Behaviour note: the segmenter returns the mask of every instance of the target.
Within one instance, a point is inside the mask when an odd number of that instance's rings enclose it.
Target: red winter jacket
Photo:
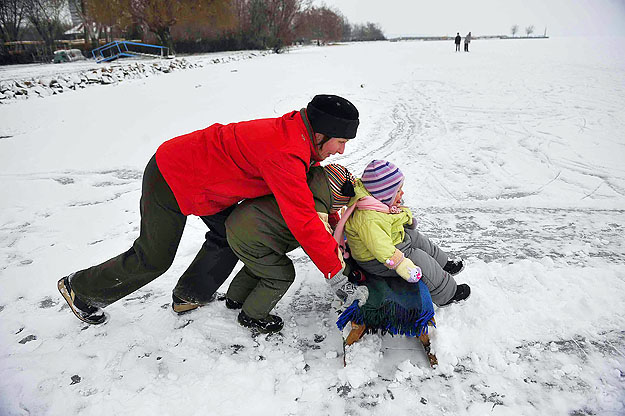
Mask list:
[[[207,128],[168,140],[159,147],[156,153],[156,162],[164,178],[172,190],[183,214],[202,216],[215,214],[245,199],[271,194],[275,196],[283,216],[291,232],[326,278],[340,272],[341,266],[337,256],[338,244],[328,232],[315,211],[313,197],[306,180],[307,170],[318,157],[313,142],[314,135],[302,110],[292,112],[278,118],[254,120],[225,125],[215,124]]]

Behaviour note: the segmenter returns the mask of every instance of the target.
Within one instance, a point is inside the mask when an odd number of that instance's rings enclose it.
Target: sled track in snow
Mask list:
[[[441,137],[445,136],[447,129],[445,122],[439,113],[438,104],[430,95],[437,93],[431,89],[440,87],[438,82],[416,81],[393,85],[394,105],[390,108],[382,108],[374,120],[367,121],[371,126],[367,137],[357,137],[352,148],[348,148],[348,154],[337,159],[337,164],[343,160],[357,160],[359,165],[364,166],[372,160],[377,159],[386,159],[399,165],[410,164],[417,160],[421,163],[430,163],[426,157],[431,150],[439,146]]]

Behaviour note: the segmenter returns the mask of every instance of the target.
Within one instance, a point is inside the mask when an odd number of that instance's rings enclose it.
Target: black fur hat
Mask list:
[[[307,106],[307,113],[308,119],[314,132],[326,135],[330,138],[343,138],[350,139],[355,137],[359,122],[359,113],[355,106],[349,101],[339,96],[333,95],[316,95]]]

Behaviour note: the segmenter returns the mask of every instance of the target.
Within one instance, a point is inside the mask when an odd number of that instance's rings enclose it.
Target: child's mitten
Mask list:
[[[396,267],[396,271],[402,278],[411,283],[416,283],[421,279],[422,275],[421,269],[417,266],[408,258],[404,258],[404,260]]]

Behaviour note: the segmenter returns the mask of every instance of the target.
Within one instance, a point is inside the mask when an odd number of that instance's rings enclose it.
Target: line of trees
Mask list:
[[[526,37],[527,36],[528,37],[533,34],[535,29],[534,26],[535,25],[530,25],[525,28]],[[519,33],[519,26],[516,24],[514,24],[511,28],[511,33],[513,37],[516,36],[517,33]]]
[[[0,63],[11,62],[12,55],[20,55],[15,41],[37,40],[35,50],[31,46],[30,59],[44,61],[49,60],[61,39],[69,37],[63,34],[71,27],[70,10],[81,22],[81,33],[77,36],[85,41],[79,48],[87,50],[117,38],[136,39],[169,47],[171,52],[186,53],[247,49],[272,49],[277,52],[296,42],[316,42],[320,44],[335,41],[385,40],[382,29],[373,23],[351,25],[337,10],[326,7],[313,7],[310,0],[0,0]]]

